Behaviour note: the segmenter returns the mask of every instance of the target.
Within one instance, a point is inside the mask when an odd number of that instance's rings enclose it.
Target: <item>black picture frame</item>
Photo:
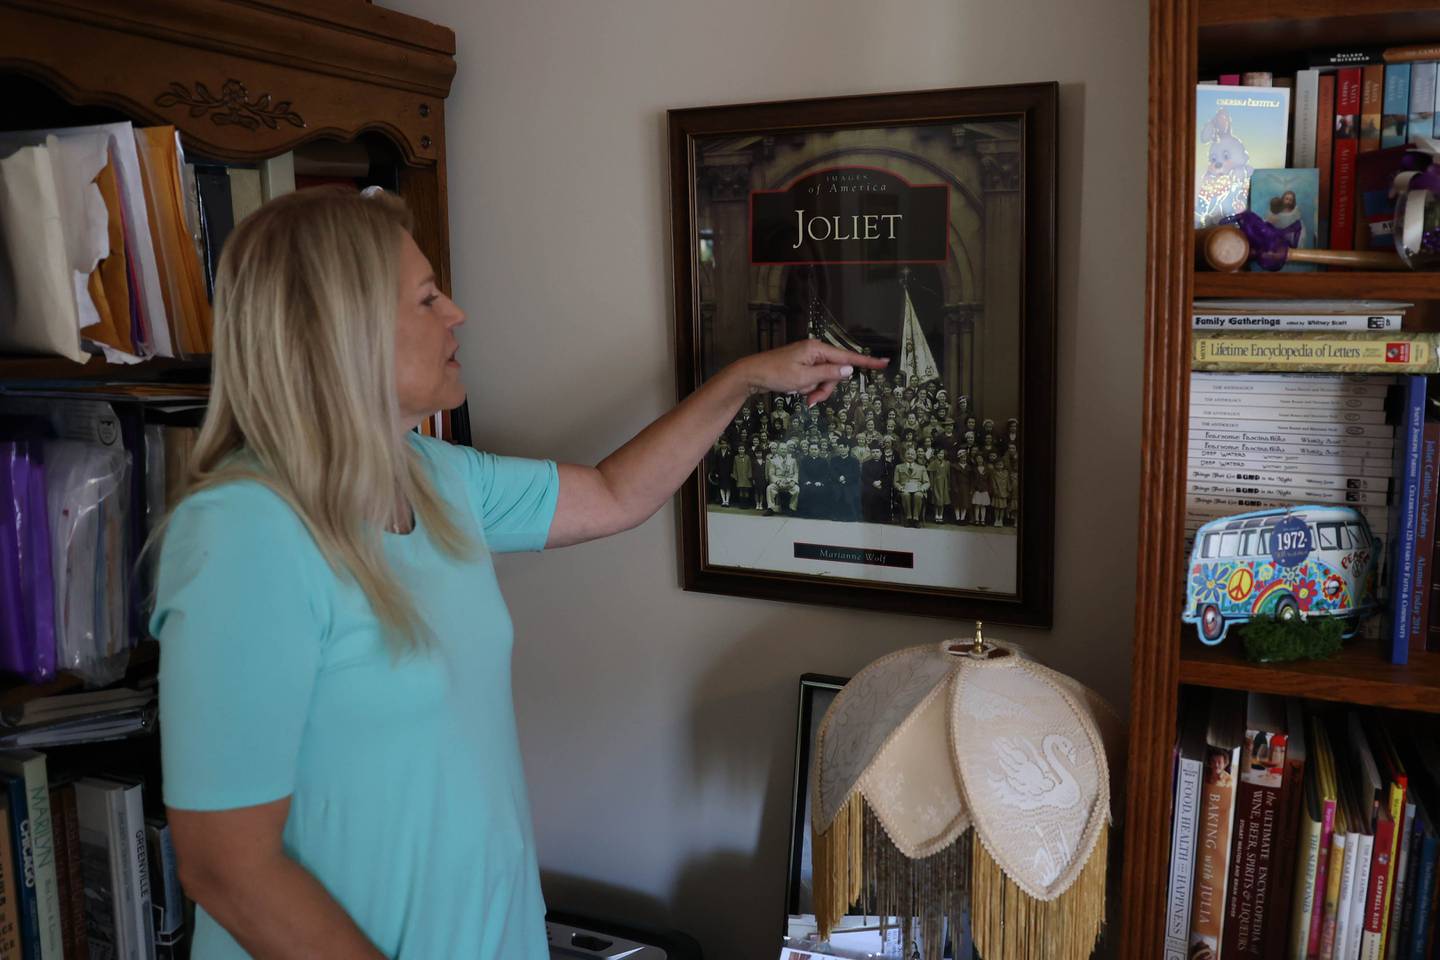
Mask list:
[[[794,774],[792,794],[789,865],[787,873],[786,916],[812,913],[802,901],[805,838],[809,835],[810,809],[809,776],[816,736],[825,711],[847,682],[848,678],[812,673],[801,675],[799,685]]]
[[[1007,406],[990,419],[1019,421],[1000,441],[1016,440],[1009,512],[984,505],[978,528],[955,536],[987,533],[992,512],[1012,534],[1013,563],[984,563],[982,550],[955,545],[944,549],[971,554],[962,565],[924,555],[927,548],[873,548],[869,540],[897,525],[893,495],[887,520],[856,523],[852,536],[816,542],[800,537],[772,549],[786,552],[782,563],[718,561],[720,539],[712,528],[715,472],[708,457],[681,489],[682,582],[686,590],[1043,627],[1051,626],[1053,606],[1055,415],[1055,278],[1058,85],[1050,82],[671,110],[668,114],[678,386],[682,399],[737,355],[789,341],[797,328],[817,330],[814,318],[841,289],[834,283],[823,292],[814,278],[808,308],[790,301],[793,284],[807,265],[811,279],[849,264],[854,286],[899,274],[907,308],[935,273],[941,276],[921,339],[939,338],[941,361],[931,361],[932,383],[947,384],[946,413],[977,413],[986,401],[977,385],[1000,384]],[[814,220],[799,218],[796,260],[779,264],[754,258],[786,255],[765,231],[757,198],[790,190],[797,197],[805,178],[832,178],[873,167],[881,187],[905,180],[886,166],[912,171],[930,163],[934,184],[904,182],[908,197],[945,185],[947,210],[961,209],[972,240],[989,210],[1015,211],[1004,248],[1020,253],[976,258],[1005,277],[999,281],[979,269],[963,283],[949,281],[956,254],[950,214],[945,221],[945,265],[927,268],[934,251],[919,244],[880,251],[889,260],[798,259],[817,244]],[[943,169],[923,157],[878,146],[818,156],[820,139],[871,138],[896,131],[913,134],[912,140],[948,136],[958,143],[954,170]],[[748,255],[737,252],[737,229],[720,225],[716,197],[748,204]],[[764,267],[784,276],[767,304],[747,295],[757,280],[732,278]],[[986,372],[984,337],[1004,344],[1005,370]],[[807,162],[790,165],[788,180],[776,169],[786,150],[811,150]],[[961,567],[1005,574],[999,589],[957,572]],[[957,492],[952,519],[936,526],[963,525]],[[739,343],[754,326],[754,348]],[[950,428],[958,445],[961,423]]]

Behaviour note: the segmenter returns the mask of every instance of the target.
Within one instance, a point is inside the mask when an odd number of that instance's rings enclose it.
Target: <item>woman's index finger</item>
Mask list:
[[[879,369],[889,365],[889,358],[880,358],[857,353],[842,349],[821,341],[819,343],[823,358],[827,362],[838,364],[849,364],[862,366],[873,369]]]

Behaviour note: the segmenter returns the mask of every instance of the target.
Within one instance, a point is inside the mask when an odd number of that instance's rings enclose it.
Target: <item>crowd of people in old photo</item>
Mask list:
[[[882,372],[842,382],[830,399],[808,409],[802,396],[753,395],[709,453],[705,467],[709,503],[716,507],[752,510],[761,514],[920,527],[930,525],[1015,526],[1019,494],[1019,422],[1013,418],[999,422],[978,416],[965,395],[952,399],[939,381],[911,384]]]

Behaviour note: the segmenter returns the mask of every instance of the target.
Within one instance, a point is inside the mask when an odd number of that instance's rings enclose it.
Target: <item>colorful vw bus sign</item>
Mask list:
[[[1354,625],[1374,608],[1379,547],[1362,515],[1348,506],[1309,505],[1239,514],[1205,523],[1197,532],[1188,569],[1187,596],[1181,619],[1195,625],[1203,643],[1220,644],[1232,623],[1244,623],[1263,616],[1288,620],[1296,617],[1335,616],[1352,618]]]

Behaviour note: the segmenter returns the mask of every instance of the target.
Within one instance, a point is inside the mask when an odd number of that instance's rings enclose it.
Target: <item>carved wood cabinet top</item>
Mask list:
[[[448,28],[356,0],[0,0],[0,69],[35,76],[75,103],[111,106],[143,122],[174,123],[189,144],[223,159],[248,160],[273,155],[320,136],[349,139],[369,129],[383,133],[398,144],[408,163],[432,165],[443,151],[443,105],[455,72],[454,33]]]

